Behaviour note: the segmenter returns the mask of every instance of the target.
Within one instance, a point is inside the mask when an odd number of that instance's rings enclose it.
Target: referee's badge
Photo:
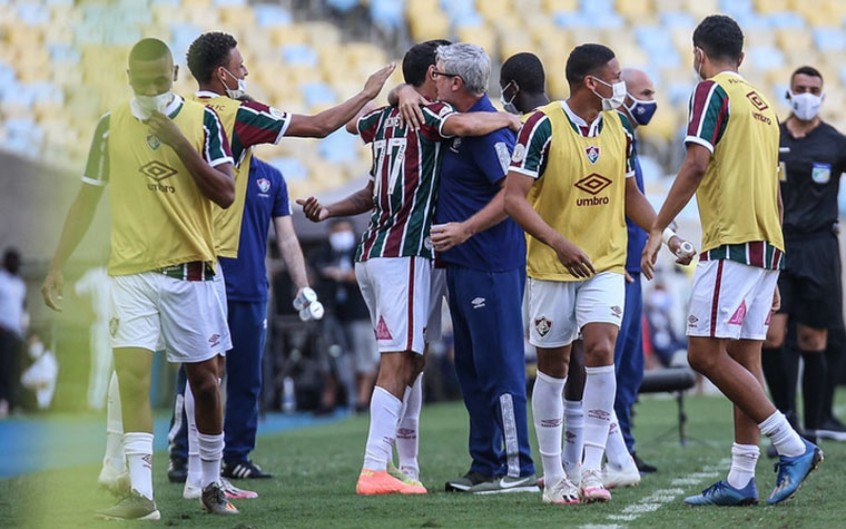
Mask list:
[[[152,150],[156,150],[160,147],[161,143],[159,139],[155,136],[151,134],[147,134],[146,141],[148,145]]]
[[[831,177],[831,164],[823,163],[814,163],[812,169],[812,174],[811,174],[813,182],[820,184],[825,184],[829,182]]]
[[[600,147],[592,145],[585,149],[586,154],[588,159],[591,164],[595,164],[598,160],[600,156]]]
[[[552,321],[543,316],[540,318],[534,320],[535,328],[538,333],[540,337],[545,337],[549,332],[551,328]]]

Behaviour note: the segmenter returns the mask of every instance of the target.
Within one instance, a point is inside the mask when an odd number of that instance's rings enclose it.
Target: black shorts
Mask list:
[[[841,265],[838,240],[834,234],[823,234],[815,237],[786,241],[786,268],[781,272],[778,282],[782,302],[779,313],[788,314],[793,322],[819,329],[827,329],[843,325],[842,304]]]

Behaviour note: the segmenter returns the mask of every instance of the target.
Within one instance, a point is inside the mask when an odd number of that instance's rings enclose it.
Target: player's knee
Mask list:
[[[706,375],[712,371],[717,365],[717,360],[714,355],[706,354],[690,349],[688,352],[688,361],[691,368],[698,372]]]
[[[820,351],[825,349],[827,345],[826,332],[822,330],[806,328],[807,329],[800,329],[797,338],[797,342],[800,349],[804,351]]]
[[[763,344],[763,348],[768,349],[768,348],[773,349],[782,347],[784,343],[784,337],[781,335],[775,335],[771,336],[768,334]]]

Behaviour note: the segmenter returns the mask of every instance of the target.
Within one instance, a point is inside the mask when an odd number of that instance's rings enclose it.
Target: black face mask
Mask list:
[[[19,259],[15,258],[6,258],[4,262],[4,268],[12,275],[18,275],[20,267],[20,263]]]

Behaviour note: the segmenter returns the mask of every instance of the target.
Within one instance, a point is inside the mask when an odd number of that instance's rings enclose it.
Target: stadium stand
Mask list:
[[[142,36],[156,36],[169,42],[181,67],[176,90],[187,94],[195,86],[183,61],[188,44],[201,32],[220,28],[238,37],[250,71],[248,91],[257,98],[291,112],[316,112],[354,93],[372,70],[391,60],[397,60],[410,42],[443,37],[481,44],[498,63],[518,51],[536,51],[547,67],[549,93],[556,98],[567,97],[563,69],[567,51],[580,42],[603,42],[617,51],[623,65],[645,68],[657,82],[661,107],[652,124],[641,132],[646,149],[657,154],[674,152],[686,119],[687,101],[693,82],[690,35],[699,18],[716,11],[735,16],[747,34],[746,59],[741,72],[754,83],[769,88],[769,97],[786,113],[782,100],[790,70],[802,64],[815,64],[825,73],[828,99],[823,111],[826,119],[843,130],[846,121],[846,66],[842,66],[842,51],[846,45],[846,2],[839,0],[461,0],[297,0],[263,3],[244,0],[0,0],[0,145],[5,150],[55,165],[81,167],[98,114],[127,95],[124,63],[129,46]],[[260,155],[286,171],[294,195],[307,188],[312,192],[337,187],[364,176],[369,168],[367,149],[339,133],[319,142],[294,140],[260,150]],[[664,157],[664,173],[675,169]],[[399,70],[389,84],[400,82]]]

